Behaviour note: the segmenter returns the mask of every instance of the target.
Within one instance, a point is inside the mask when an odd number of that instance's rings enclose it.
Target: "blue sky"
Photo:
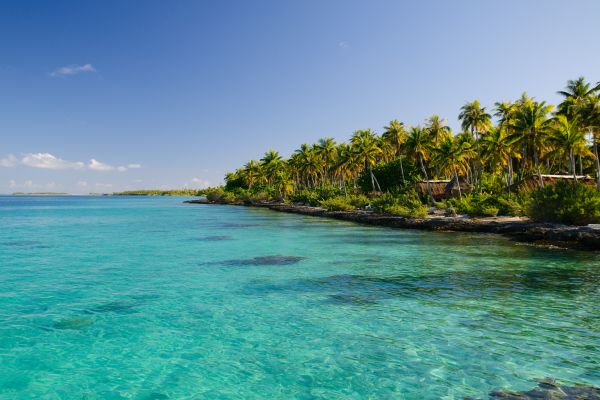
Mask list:
[[[435,112],[445,118],[454,129],[458,128],[457,115],[463,102],[477,98],[489,108],[498,100],[517,98],[522,92],[555,103],[566,81],[582,75],[594,82],[600,80],[600,55],[597,43],[600,36],[600,1],[505,0],[501,1],[306,1],[43,1],[0,2],[0,172],[0,193],[49,190],[75,193],[110,192],[123,189],[193,187],[220,183],[224,174],[251,158],[258,158],[271,147],[287,155],[304,142],[312,142],[327,135],[343,141],[356,129],[371,128],[379,132],[390,119],[397,118],[408,124],[418,124]]]

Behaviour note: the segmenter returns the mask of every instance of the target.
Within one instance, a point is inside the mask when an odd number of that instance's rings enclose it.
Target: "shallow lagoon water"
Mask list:
[[[518,245],[500,236],[395,230],[242,207],[185,205],[182,198],[110,197],[13,197],[0,197],[0,399],[461,399],[466,396],[482,398],[492,389],[524,390],[536,386],[536,380],[551,376],[566,384],[582,383],[600,386],[600,254]]]

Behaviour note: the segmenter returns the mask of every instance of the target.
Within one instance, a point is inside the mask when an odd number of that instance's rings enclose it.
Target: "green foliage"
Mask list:
[[[207,200],[211,202],[219,203],[222,202],[225,192],[223,188],[221,187],[217,187],[219,188],[213,188],[204,191],[204,195],[205,195]]]
[[[404,193],[395,195],[390,193],[386,193],[373,199],[371,205],[376,211],[387,214],[400,215],[414,217],[424,217],[427,213],[427,209],[423,204],[418,194],[413,190],[409,190]]]
[[[240,174],[232,174],[232,176],[227,175],[229,176],[226,177],[225,190],[230,191],[232,191],[236,189],[247,189],[248,187],[245,177]]]
[[[316,206],[320,205],[322,201],[334,198],[343,195],[342,191],[335,187],[327,186],[323,188],[310,189],[306,189],[298,190],[290,196],[290,200],[294,203],[300,203],[305,205]]]
[[[568,182],[559,182],[554,185],[547,185],[534,191],[531,196],[531,201],[528,208],[528,215],[533,221],[563,223],[568,224],[583,225],[593,223],[600,223],[600,192],[594,188],[579,184]]]
[[[508,197],[504,195],[491,194],[486,192],[463,195],[462,199],[455,198],[447,200],[447,205],[462,213],[474,216],[497,216],[498,214],[508,216],[518,216],[523,214],[523,203],[524,199],[516,196]]]
[[[351,211],[357,209],[351,202],[349,198],[342,196],[331,198],[320,202],[320,206],[325,209],[329,211]]]
[[[402,170],[400,166],[400,161],[398,158],[393,161],[383,164],[378,165],[373,168],[373,173],[380,185],[383,192],[393,191],[401,191],[404,187],[402,179]],[[402,166],[404,170],[404,174],[406,186],[412,186],[416,181],[420,179],[418,169],[416,165],[405,157],[402,157]],[[372,190],[371,179],[369,171],[365,170],[360,175],[358,179],[358,184],[361,190],[366,193]]]
[[[112,193],[112,195],[117,196],[197,196],[201,195],[202,190],[192,189],[177,189],[173,190],[138,190],[118,192]]]

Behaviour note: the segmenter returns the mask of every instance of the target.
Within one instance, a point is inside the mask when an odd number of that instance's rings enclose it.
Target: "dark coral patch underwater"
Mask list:
[[[272,256],[260,256],[252,258],[246,259],[229,260],[218,263],[222,265],[238,266],[242,266],[275,265],[288,265],[295,264],[306,258],[305,257],[295,256],[274,255]]]

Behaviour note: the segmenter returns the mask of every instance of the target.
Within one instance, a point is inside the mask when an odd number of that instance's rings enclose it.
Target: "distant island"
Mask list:
[[[69,195],[69,193],[61,192],[15,192],[11,194],[14,195],[54,195]]]

